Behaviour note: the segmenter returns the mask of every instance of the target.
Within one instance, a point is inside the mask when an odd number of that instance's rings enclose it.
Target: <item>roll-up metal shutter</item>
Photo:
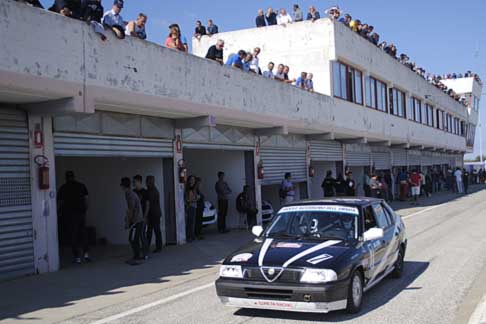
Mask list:
[[[424,166],[430,166],[434,165],[434,163],[432,155],[430,152],[422,152],[421,159],[421,165]]]
[[[29,140],[27,118],[24,112],[1,108],[0,113],[0,280],[34,273],[33,230],[30,175]]]
[[[387,170],[391,169],[391,159],[390,152],[372,152],[372,161],[375,169],[378,170]]]
[[[408,153],[408,165],[420,165],[421,162],[422,164],[421,152],[416,150],[409,150]]]
[[[407,151],[404,149],[392,149],[392,166],[408,166],[408,162]]]
[[[311,157],[311,161],[342,161],[343,157],[343,148],[341,143],[334,141],[310,141]]]
[[[371,151],[370,147],[366,145],[352,144],[346,145],[345,154],[346,164],[349,166],[371,166]]]
[[[306,152],[305,148],[301,149],[291,148],[269,147],[261,147],[260,156],[263,163],[265,175],[262,184],[266,185],[273,184],[279,184],[283,180],[285,172],[290,172],[292,175],[293,182],[302,182],[307,181],[307,173]]]
[[[173,147],[172,140],[166,139],[152,139],[129,137],[122,137],[91,135],[68,133],[55,133],[54,138],[55,156],[75,156],[98,157],[169,157],[173,156]]]

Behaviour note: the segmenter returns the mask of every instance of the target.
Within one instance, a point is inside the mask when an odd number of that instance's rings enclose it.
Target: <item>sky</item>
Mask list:
[[[122,15],[125,20],[134,20],[140,11],[148,15],[147,31],[149,40],[156,43],[163,44],[168,34],[168,26],[176,21],[182,28],[182,32],[188,39],[192,36],[196,20],[201,20],[205,26],[208,19],[212,19],[222,32],[254,27],[254,22],[258,8],[287,8],[290,12],[294,3],[298,4],[306,13],[310,5],[314,5],[323,15],[324,10],[330,6],[337,5],[345,12],[362,21],[373,25],[383,40],[396,44],[399,53],[404,52],[421,67],[434,74],[461,73],[471,70],[478,74],[486,82],[486,30],[484,24],[486,20],[486,0],[404,0],[400,1],[380,0],[298,0],[264,1],[248,0],[240,1],[214,0],[210,1],[190,0],[169,1],[165,0],[125,0],[125,6]],[[486,110],[481,117],[483,126],[483,154],[486,154]],[[476,136],[474,156],[479,155],[479,127]],[[484,87],[480,107],[486,109],[486,90]],[[111,9],[112,0],[102,0],[105,10]],[[40,0],[46,8],[50,6],[54,0]]]

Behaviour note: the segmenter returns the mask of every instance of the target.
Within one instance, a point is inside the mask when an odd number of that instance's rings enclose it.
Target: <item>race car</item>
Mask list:
[[[381,199],[365,198],[339,198],[299,202],[282,207],[274,219],[265,230],[260,226],[256,226],[251,230],[257,237],[252,242],[228,256],[223,262],[216,284],[217,295],[224,305],[241,308],[265,309],[315,313],[325,313],[336,310],[345,309],[351,313],[358,313],[362,306],[364,293],[389,275],[396,278],[402,275],[407,242],[404,223],[388,204]]]
[[[274,215],[274,211],[273,207],[269,201],[263,200],[262,203],[262,222],[265,223],[269,222],[273,219]]]
[[[203,226],[206,226],[217,223],[217,210],[213,204],[209,201],[205,201],[204,203],[203,220]]]

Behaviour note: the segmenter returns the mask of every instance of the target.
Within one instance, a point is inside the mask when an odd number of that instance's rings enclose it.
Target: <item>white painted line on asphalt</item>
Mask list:
[[[484,323],[484,320],[486,320],[486,296],[484,296],[472,315],[468,323],[471,324],[479,324]]]
[[[448,203],[445,203],[441,204],[429,207],[414,213],[407,215],[403,217],[401,218],[403,219],[407,219],[416,216],[434,209],[438,208],[447,204]]]
[[[186,296],[214,286],[214,282],[209,284],[203,285],[171,296],[163,299],[158,300],[148,304],[138,307],[132,309],[97,321],[90,323],[93,324],[103,324],[111,322],[140,312],[153,307],[168,303],[170,302]]]

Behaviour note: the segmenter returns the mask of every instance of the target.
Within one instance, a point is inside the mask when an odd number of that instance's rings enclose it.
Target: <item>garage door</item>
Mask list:
[[[172,141],[168,139],[151,139],[131,137],[121,137],[92,135],[69,133],[55,133],[54,138],[55,156],[73,156],[96,157],[173,157],[173,148]]]
[[[338,142],[334,141],[310,141],[311,157],[311,161],[343,161],[343,151],[342,144]]]
[[[407,150],[403,149],[392,149],[392,166],[408,166],[408,157]]]
[[[34,273],[33,235],[30,177],[29,144],[27,120],[24,112],[1,108],[0,113],[0,280]]]
[[[307,174],[306,153],[306,149],[286,148],[276,148],[266,147],[261,149],[260,155],[264,165],[265,175],[262,184],[266,185],[273,184],[279,184],[283,180],[285,172],[291,172],[293,181],[296,182],[302,182],[307,181]]]
[[[390,152],[372,152],[372,159],[374,167],[377,170],[390,170],[391,168],[391,156]]]
[[[346,144],[346,150],[345,157],[347,166],[362,166],[369,167],[371,164],[371,151],[370,147],[366,145],[352,144]]]

